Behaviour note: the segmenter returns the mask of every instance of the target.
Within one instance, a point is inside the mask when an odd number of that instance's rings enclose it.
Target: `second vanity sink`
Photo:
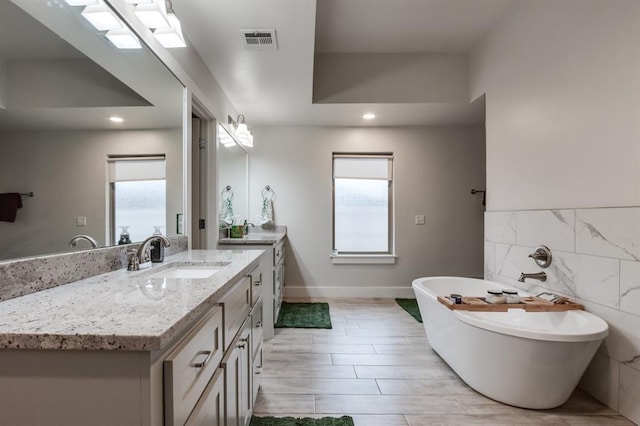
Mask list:
[[[156,271],[145,271],[144,276],[147,278],[166,278],[189,279],[203,279],[208,278],[227,266],[226,264],[215,265],[209,264],[204,264],[200,265],[194,264],[185,264],[180,263],[176,264],[171,264]]]

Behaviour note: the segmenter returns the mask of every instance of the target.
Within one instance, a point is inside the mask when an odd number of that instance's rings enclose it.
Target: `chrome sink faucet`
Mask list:
[[[543,282],[547,280],[547,276],[545,272],[538,272],[536,273],[521,273],[521,274],[518,280],[520,282],[524,282],[526,278],[530,278],[539,280]]]
[[[91,244],[92,248],[99,248],[99,244],[98,243],[95,239],[88,235],[77,235],[72,238],[69,243],[69,247],[73,248],[76,247],[78,241],[81,240],[85,240]]]
[[[133,249],[127,251],[128,261],[128,265],[127,269],[130,271],[136,271],[140,269],[140,265],[149,261],[150,261],[149,251],[149,247],[152,241],[159,240],[161,244],[165,247],[169,247],[170,243],[168,239],[161,235],[153,235],[141,243],[137,250]]]

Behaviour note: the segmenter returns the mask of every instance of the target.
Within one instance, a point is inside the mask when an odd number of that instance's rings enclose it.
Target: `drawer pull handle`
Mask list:
[[[262,281],[256,281],[254,284],[254,286],[260,286],[262,283]]]
[[[196,355],[196,357],[203,355],[205,355],[205,357],[203,361],[199,362],[193,362],[190,366],[197,368],[201,368],[205,366],[209,361],[211,358],[213,354],[213,352],[209,350],[205,350],[207,351],[199,351]]]
[[[256,323],[256,327],[258,328],[262,327],[262,323],[263,322],[259,321]]]
[[[255,370],[254,374],[258,375],[261,374],[261,370],[259,368]]]
[[[245,342],[241,342],[243,343],[239,343],[235,346],[238,348],[245,348],[246,344]]]

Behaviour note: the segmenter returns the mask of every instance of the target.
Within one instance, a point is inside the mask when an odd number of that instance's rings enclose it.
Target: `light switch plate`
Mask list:
[[[423,215],[416,215],[415,218],[415,224],[418,225],[424,225],[425,223],[425,216]]]
[[[87,218],[85,217],[80,216],[76,217],[76,225],[79,226],[86,226],[87,224]]]

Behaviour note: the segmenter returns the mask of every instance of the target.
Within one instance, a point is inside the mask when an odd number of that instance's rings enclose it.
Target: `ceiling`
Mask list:
[[[406,70],[396,70],[398,76],[378,76],[374,70],[366,70],[372,77],[365,82],[359,82],[357,71],[346,77],[350,85],[338,101],[314,102],[314,84],[320,79],[331,81],[345,76],[329,74],[319,75],[322,70],[313,64],[326,56],[340,60],[354,54],[375,55],[377,63],[392,62],[401,54],[417,58],[437,58],[441,55],[457,55],[467,61],[469,53],[505,13],[515,0],[197,0],[173,0],[174,9],[182,22],[184,31],[239,112],[245,115],[250,125],[334,125],[338,126],[451,125],[484,124],[484,103],[481,98],[472,103],[468,97],[449,100],[431,99],[427,92],[423,98],[378,96],[378,92],[389,91],[395,93],[395,85],[407,93],[406,82],[401,80]],[[247,50],[243,47],[240,29],[276,29],[278,50]],[[366,123],[360,116],[366,112],[374,112],[378,118]],[[411,89],[422,90],[420,81],[411,83]],[[413,72],[419,76],[420,68]],[[468,62],[464,72],[468,72]]]

